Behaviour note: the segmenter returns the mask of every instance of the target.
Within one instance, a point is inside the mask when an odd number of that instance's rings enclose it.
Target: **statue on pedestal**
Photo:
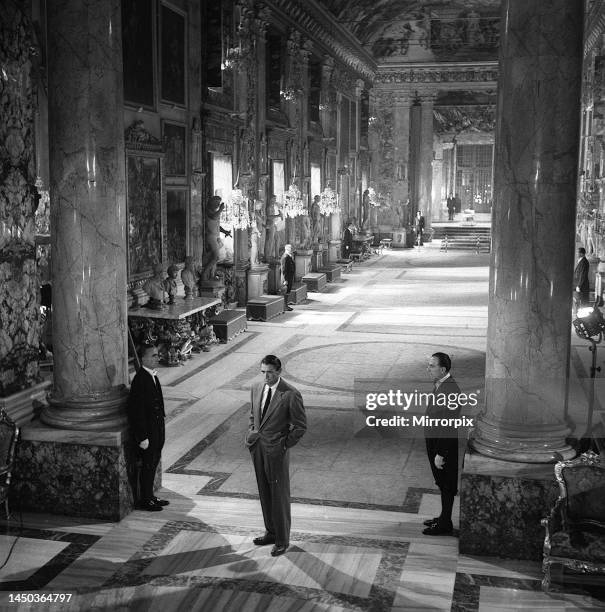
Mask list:
[[[177,291],[177,284],[176,280],[178,276],[178,268],[175,264],[171,264],[168,268],[167,273],[168,275],[164,281],[164,289],[168,295],[168,304],[174,304]]]
[[[206,212],[205,244],[206,252],[204,258],[203,265],[202,280],[211,280],[215,278],[216,270],[216,265],[220,257],[220,245],[219,241],[221,232],[226,236],[231,236],[231,232],[224,229],[220,226],[220,216],[225,206],[221,201],[221,196],[212,196],[207,205]]]
[[[267,260],[279,257],[279,240],[277,224],[281,217],[277,209],[276,199],[275,195],[272,195],[267,206],[266,221],[266,236],[264,252],[265,258]]]
[[[185,258],[185,266],[181,273],[181,278],[184,285],[185,299],[191,299],[196,297],[198,281],[198,274],[194,266],[193,259],[190,255]]]
[[[323,221],[319,205],[321,198],[319,195],[316,195],[311,206],[311,220],[312,228],[311,241],[313,244],[317,244],[323,240]]]
[[[163,267],[161,263],[156,263],[153,269],[155,275],[147,280],[143,288],[150,298],[146,306],[153,309],[160,310],[163,308],[164,294],[164,290]]]

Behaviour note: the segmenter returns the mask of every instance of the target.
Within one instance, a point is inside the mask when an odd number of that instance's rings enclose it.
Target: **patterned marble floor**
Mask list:
[[[436,244],[419,249],[387,252],[360,265],[322,293],[310,293],[308,301],[269,323],[250,323],[246,333],[195,358],[185,366],[160,370],[167,403],[167,442],[163,454],[163,495],[171,503],[161,513],[134,512],[117,524],[48,515],[15,513],[11,521],[0,523],[0,610],[140,610],[229,612],[370,611],[454,610],[459,611],[539,610],[605,610],[605,589],[563,582],[546,595],[540,589],[541,571],[538,563],[459,555],[457,536],[430,538],[422,535],[422,521],[437,514],[441,502],[427,466],[422,439],[368,429],[360,418],[355,390],[362,380],[378,379],[421,390],[428,384],[424,373],[429,354],[441,349],[451,354],[455,374],[463,390],[482,393],[487,309],[488,256],[460,252],[440,253]],[[273,352],[284,360],[284,377],[302,390],[310,428],[291,456],[293,533],[288,554],[272,559],[267,547],[255,547],[250,540],[263,531],[252,467],[242,444],[250,385],[257,379],[260,357]],[[583,379],[591,356],[579,342],[574,345],[572,368]],[[586,391],[577,380],[570,393],[571,411],[583,409]]]

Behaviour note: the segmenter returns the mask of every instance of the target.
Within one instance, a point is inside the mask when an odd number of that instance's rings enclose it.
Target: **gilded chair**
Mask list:
[[[19,429],[13,421],[8,416],[4,410],[0,408],[0,503],[4,503],[6,518],[9,518],[8,496],[15,453],[16,446],[19,434]]]
[[[559,496],[548,517],[540,521],[546,530],[543,551],[543,574],[542,589],[548,590],[551,583],[551,566],[556,563],[578,574],[589,575],[605,574],[605,459],[601,461],[601,456],[590,451],[572,460],[558,462],[554,469],[560,492]]]

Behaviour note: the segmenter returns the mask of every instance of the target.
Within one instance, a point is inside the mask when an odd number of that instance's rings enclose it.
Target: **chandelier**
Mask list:
[[[370,205],[374,207],[378,207],[381,206],[381,197],[379,193],[378,195],[373,187],[369,187],[368,190],[369,199]]]
[[[36,234],[50,234],[50,203],[49,190],[45,190],[43,180],[38,176],[35,183],[36,189],[40,197],[37,208],[35,212],[35,218]]]
[[[332,188],[328,186],[326,186],[320,195],[319,209],[321,214],[326,215],[330,215],[339,212],[338,203],[336,194]]]
[[[247,202],[241,189],[232,189],[229,200],[230,206],[230,215],[232,227],[235,229],[245,229],[249,227],[251,223]]]
[[[236,69],[243,58],[243,53],[241,47],[231,47],[226,50],[222,59],[221,64],[221,70],[225,71],[226,70]]]
[[[300,190],[295,184],[291,184],[288,190],[284,195],[284,201],[283,212],[286,217],[294,218],[295,217],[307,214],[305,209]]]

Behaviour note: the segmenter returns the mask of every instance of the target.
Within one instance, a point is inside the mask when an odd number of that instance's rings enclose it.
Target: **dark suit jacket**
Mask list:
[[[586,257],[582,257],[578,262],[575,267],[574,272],[574,291],[578,286],[581,293],[589,293],[589,279],[588,275],[589,271],[589,263]]]
[[[131,384],[128,406],[128,413],[130,428],[137,444],[144,440],[149,439],[150,447],[162,446],[164,441],[164,420],[165,414],[163,396],[160,383],[145,368],[140,367]]]
[[[260,403],[262,398],[264,383],[256,385],[251,389],[251,405],[249,427],[245,442],[249,448],[260,441],[264,448],[280,445],[286,448],[294,446],[306,432],[306,418],[301,393],[282,379],[281,379],[262,420]]]
[[[351,232],[348,227],[344,229],[343,238],[343,246],[346,250],[348,254],[350,251],[353,245],[353,236]]]
[[[291,256],[286,253],[284,253],[281,257],[282,274],[285,280],[292,280],[295,275],[295,261]]]
[[[417,231],[423,230],[425,227],[425,220],[424,216],[420,215],[422,216],[415,218],[415,226]]]

